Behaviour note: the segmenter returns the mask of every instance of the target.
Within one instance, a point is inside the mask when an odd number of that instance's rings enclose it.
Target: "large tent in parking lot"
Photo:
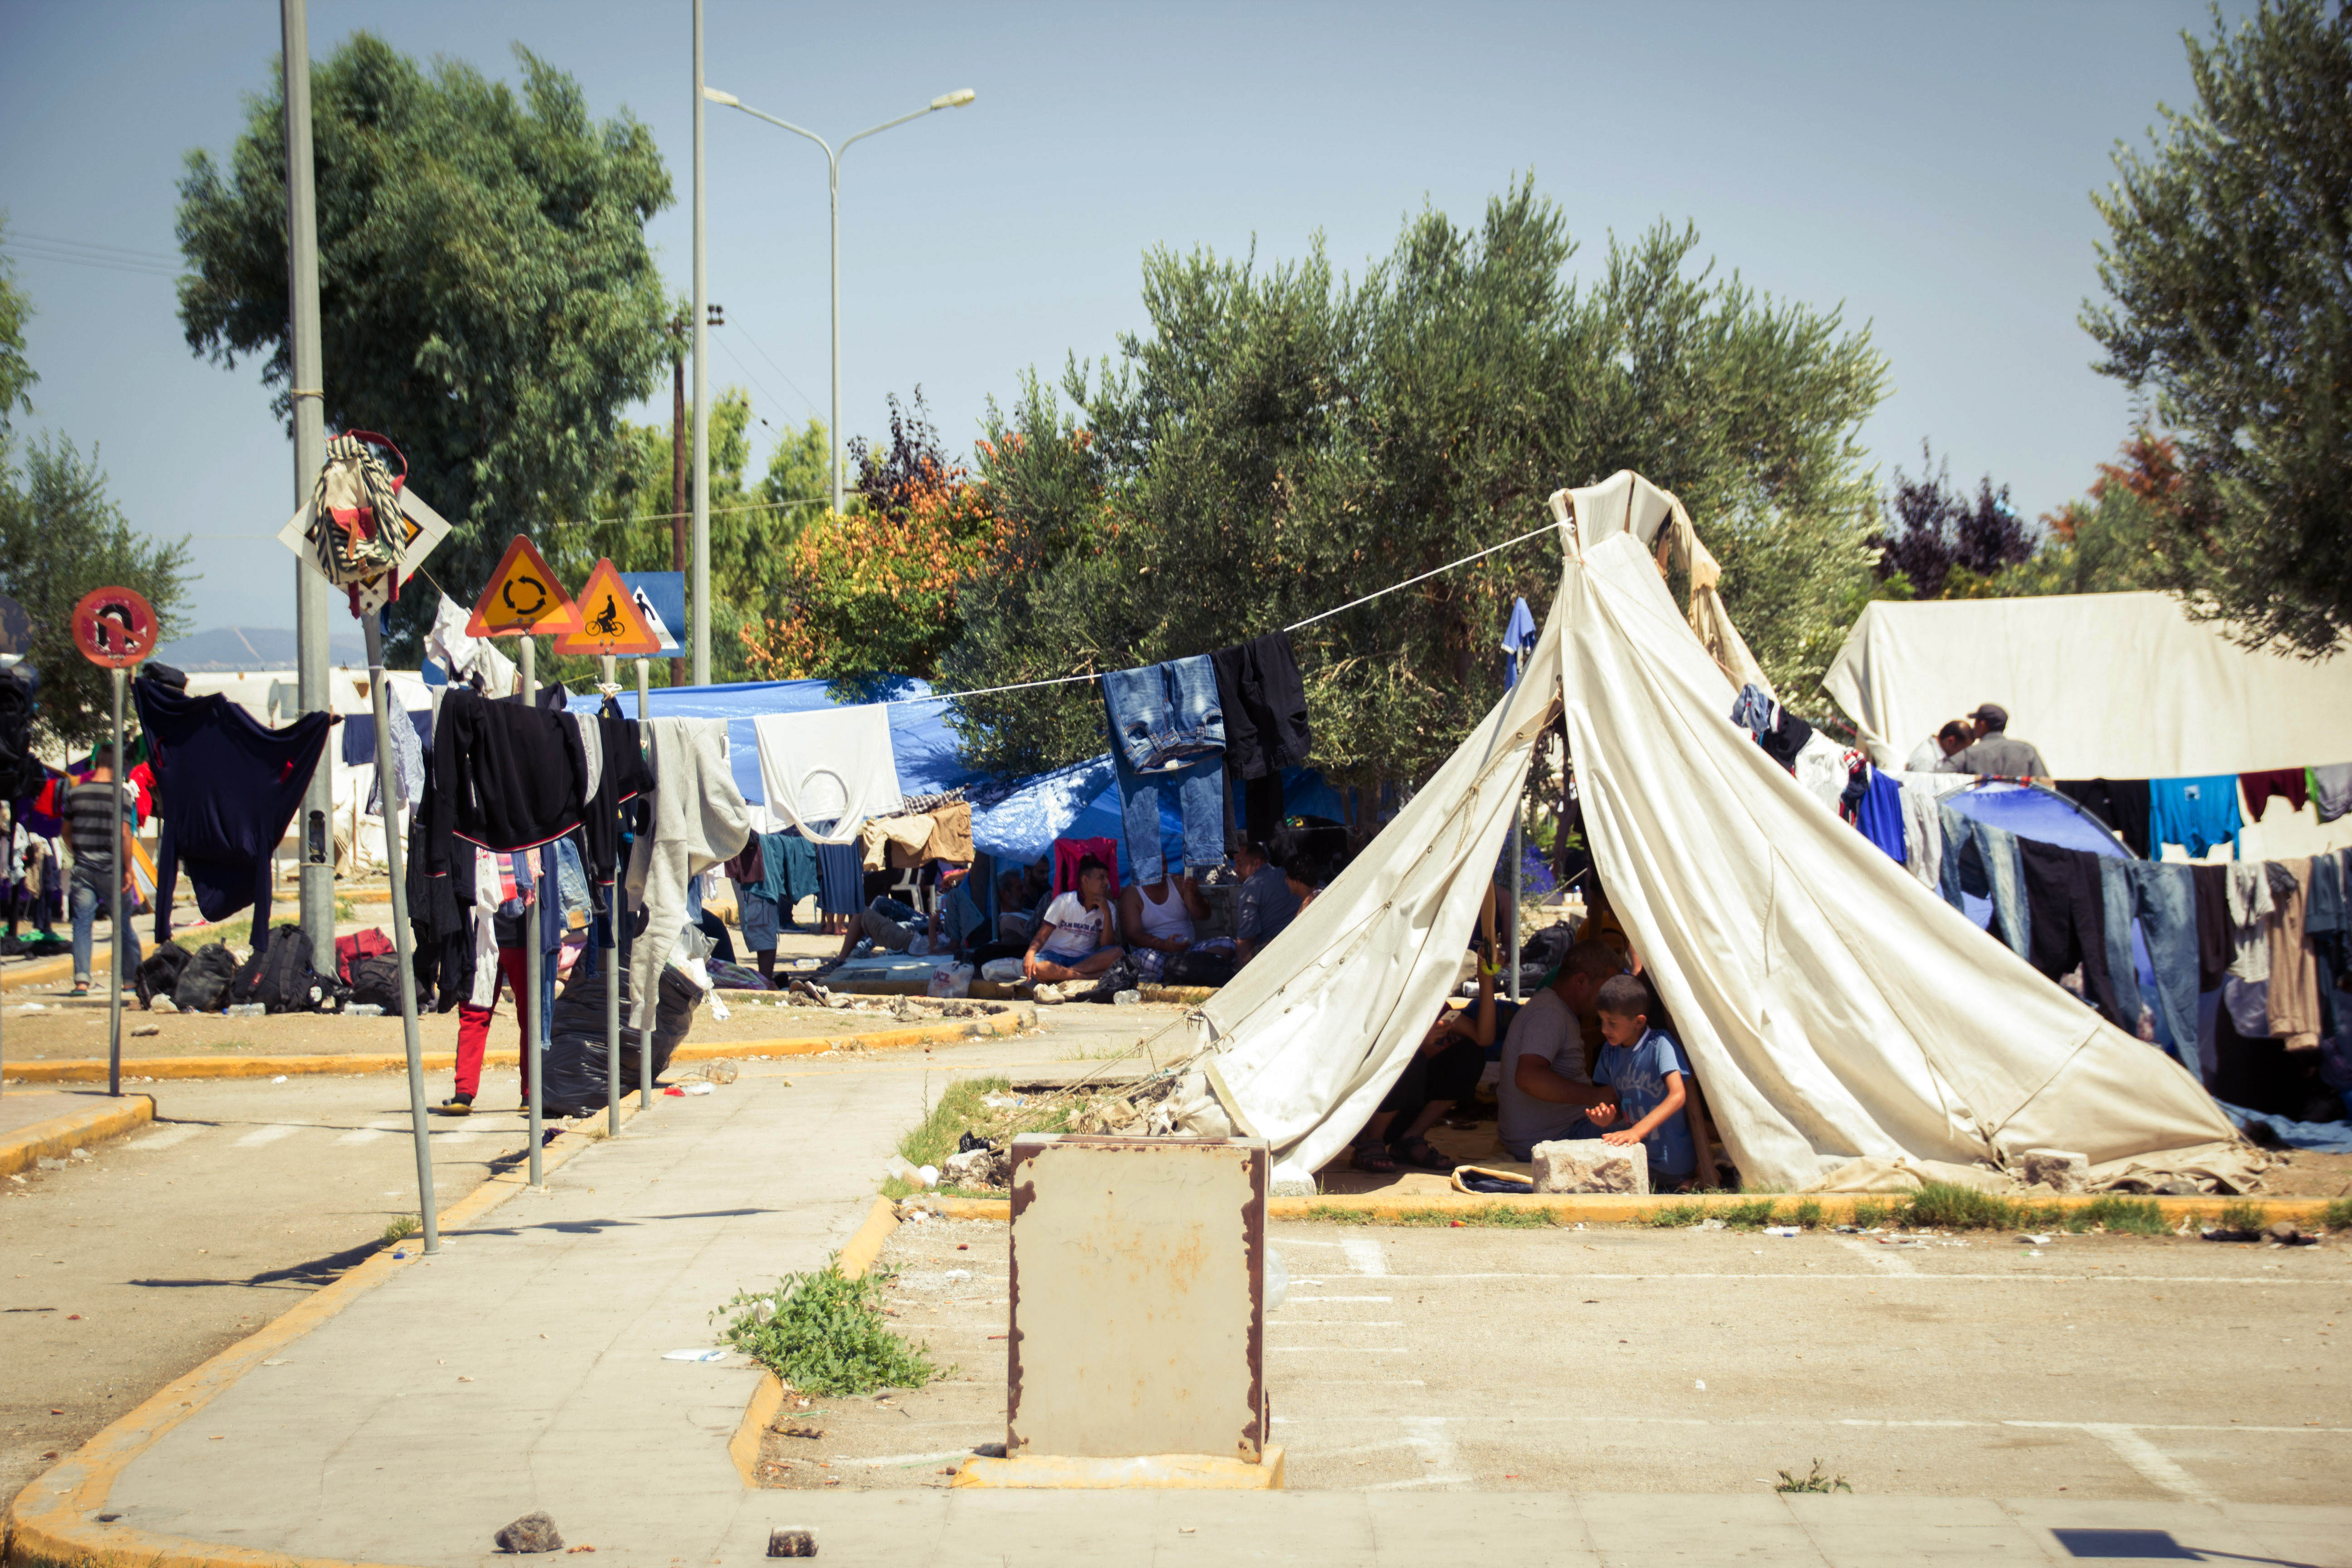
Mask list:
[[[1597,874],[1679,1028],[1717,1125],[1746,1181],[1771,1188],[1801,1189],[1864,1158],[2011,1171],[2034,1148],[2084,1153],[2100,1185],[2190,1174],[2242,1185],[2261,1165],[2201,1086],[2168,1057],[2114,1027],[1971,924],[1809,795],[1730,719],[1736,672],[1753,679],[1753,667],[1708,587],[1686,618],[1675,609],[1653,556],[1660,542],[1696,555],[1679,501],[1631,473],[1556,497],[1563,578],[1526,674],[1370,847],[1192,1021],[1213,1091],[1237,1129],[1269,1140],[1282,1177],[1301,1181],[1346,1145],[1393,1081],[1450,989],[1540,734],[1563,721]]]

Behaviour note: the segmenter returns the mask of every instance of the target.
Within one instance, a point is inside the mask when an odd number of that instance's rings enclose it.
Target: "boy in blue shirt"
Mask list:
[[[1605,1044],[1592,1070],[1592,1080],[1616,1089],[1616,1103],[1589,1108],[1586,1117],[1603,1131],[1602,1141],[1621,1146],[1640,1142],[1645,1146],[1650,1184],[1654,1192],[1686,1188],[1696,1173],[1696,1154],[1684,1114],[1687,1068],[1678,1044],[1668,1035],[1647,1026],[1651,1003],[1647,985],[1633,975],[1618,975],[1601,985],[1596,1002],[1600,1026]]]

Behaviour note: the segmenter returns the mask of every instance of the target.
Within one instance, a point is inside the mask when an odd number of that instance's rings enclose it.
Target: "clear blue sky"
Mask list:
[[[1864,430],[1884,478],[1929,437],[1963,479],[1990,470],[2031,517],[2081,491],[2128,426],[2126,393],[2088,369],[2095,352],[2074,318],[2095,284],[2091,191],[2110,178],[2110,149],[2189,97],[2179,30],[2206,26],[2204,6],[2180,0],[2036,4],[1266,5],[811,7],[708,0],[708,79],[756,106],[838,138],[969,85],[980,100],[861,142],[844,161],[845,425],[878,431],[885,395],[922,385],[951,445],[967,451],[988,396],[1008,397],[1022,369],[1111,351],[1117,332],[1139,327],[1139,256],[1154,244],[1297,257],[1317,231],[1350,270],[1390,247],[1403,216],[1425,202],[1466,220],[1521,170],[1562,205],[1591,265],[1608,240],[1663,217],[1698,225],[1705,251],[1761,289],[1869,322],[1897,390]],[[15,235],[61,237],[161,258],[160,270],[108,270],[18,256],[16,275],[34,299],[35,427],[100,444],[117,498],[142,530],[195,535],[196,625],[291,626],[293,560],[268,539],[294,510],[289,444],[252,364],[223,372],[189,353],[174,310],[173,215],[184,153],[227,149],[279,43],[276,4],[0,1],[0,201]],[[709,113],[709,286],[731,325],[713,334],[712,385],[747,384],[758,413],[780,426],[824,411],[827,341],[824,162],[810,144],[715,105]],[[448,55],[511,80],[514,41],[577,76],[600,118],[625,107],[652,127],[680,198],[651,226],[664,271],[681,294],[690,283],[690,11],[686,0],[405,0],[394,5],[311,0],[314,58],[364,26],[416,56]]]

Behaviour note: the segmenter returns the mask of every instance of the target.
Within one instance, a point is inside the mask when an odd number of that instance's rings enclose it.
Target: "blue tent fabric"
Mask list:
[[[2242,1131],[2252,1132],[2258,1126],[2284,1146],[2322,1152],[2343,1153],[2352,1152],[2352,1124],[2343,1121],[2325,1123],[2300,1121],[2216,1100],[2223,1111]]]

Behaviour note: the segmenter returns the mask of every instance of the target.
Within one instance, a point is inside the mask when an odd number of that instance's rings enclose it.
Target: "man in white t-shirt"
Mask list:
[[[1624,971],[1624,959],[1603,942],[1584,942],[1572,948],[1549,984],[1521,1007],[1510,1024],[1503,1047],[1497,1091],[1497,1138],[1514,1160],[1528,1160],[1533,1144],[1564,1139],[1598,1138],[1602,1134],[1585,1117],[1585,1107],[1615,1100],[1614,1091],[1592,1084],[1581,1034],[1581,1018],[1597,1011],[1599,986]]]
[[[1024,958],[1024,974],[1031,980],[1055,983],[1094,978],[1109,969],[1122,959],[1123,950],[1109,943],[1117,911],[1108,891],[1109,873],[1098,858],[1088,855],[1079,861],[1076,889],[1055,897],[1042,912]]]

